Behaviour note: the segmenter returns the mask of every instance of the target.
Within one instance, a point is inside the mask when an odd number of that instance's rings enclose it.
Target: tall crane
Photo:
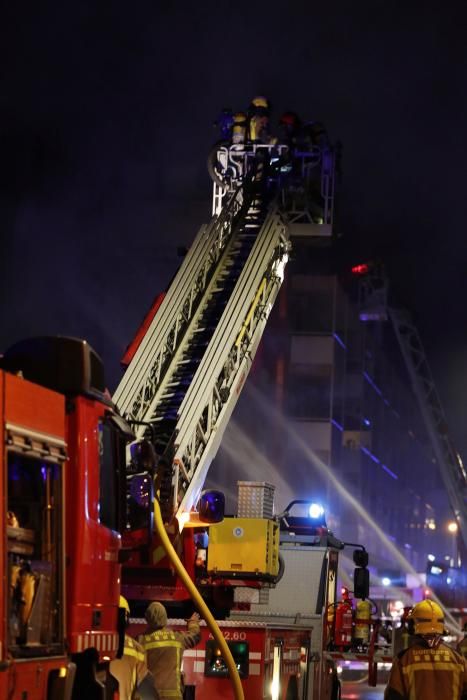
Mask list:
[[[362,321],[389,320],[393,328],[424,422],[450,504],[465,546],[467,549],[467,472],[449,434],[446,418],[428,361],[420,335],[407,311],[390,307],[387,302],[388,288],[388,280],[380,265],[371,263],[353,267],[353,272],[360,276],[360,317]]]
[[[406,311],[389,308],[388,312],[413,386],[442,478],[453,512],[465,545],[467,548],[467,474],[459,454],[455,449],[448,431],[447,422],[428,362],[420,336],[409,315]]]

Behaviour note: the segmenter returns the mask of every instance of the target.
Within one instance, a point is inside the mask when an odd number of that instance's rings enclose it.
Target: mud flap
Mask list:
[[[373,662],[370,659],[368,669],[368,685],[372,687],[376,687],[377,683],[377,663]]]

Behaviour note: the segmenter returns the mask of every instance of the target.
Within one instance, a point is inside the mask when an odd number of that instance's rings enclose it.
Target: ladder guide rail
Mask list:
[[[204,357],[180,407],[180,420],[177,424],[177,430],[175,458],[181,462],[189,479],[189,484],[184,473],[178,472],[174,486],[174,509],[178,508],[177,515],[187,511],[195,504],[210,465],[217,451],[224,431],[250,368],[270,312],[283,278],[283,270],[288,257],[288,245],[286,237],[286,228],[275,209],[269,215],[257,239]]]
[[[206,333],[206,328],[203,328],[203,318],[214,308],[213,297],[217,286],[223,288],[221,279],[226,267],[226,260],[235,241],[235,228],[234,225],[228,235],[224,235],[222,249],[219,245],[219,254],[216,261],[216,268],[212,269],[195,307],[187,324],[184,335],[180,334],[178,343],[173,352],[163,374],[160,379],[152,394],[147,396],[144,406],[144,421],[150,423],[161,422],[162,414],[166,415],[163,404],[175,396],[182,383],[177,375],[180,374],[180,368],[185,364],[189,364],[198,350],[199,342],[202,348],[203,337]],[[184,378],[187,385],[192,380],[194,372],[187,371]],[[143,437],[145,429],[143,425],[139,430],[138,436]]]
[[[209,225],[201,228],[113,397],[121,413],[130,420],[142,422],[134,429],[138,440],[145,436],[147,423],[152,425],[156,451],[166,459],[158,474],[164,518],[180,517],[195,505],[210,465],[214,457],[251,365],[268,317],[281,284],[289,250],[288,229],[275,204],[268,205],[255,184],[235,190]]]
[[[195,312],[222,252],[228,241],[234,219],[243,204],[243,193],[239,189],[231,198],[219,216],[214,218],[208,226],[202,226],[189,253],[185,258],[143,340],[117,388],[113,398],[120,411],[130,419],[144,421],[148,410],[163,376],[164,370],[179,346],[185,332]],[[142,437],[145,427],[138,427],[137,436]]]

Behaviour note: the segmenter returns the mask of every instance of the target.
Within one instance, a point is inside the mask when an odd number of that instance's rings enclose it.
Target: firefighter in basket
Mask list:
[[[232,141],[232,145],[242,145],[245,143],[247,134],[248,120],[246,113],[242,112],[236,112],[233,116],[232,135],[231,139]]]
[[[443,642],[442,638],[445,633],[444,624],[444,613],[436,602],[427,599],[416,604],[410,614],[414,627],[414,636],[412,644],[395,657],[385,691],[384,700],[467,700],[467,672],[464,658],[459,653]]]
[[[248,109],[248,137],[251,142],[256,143],[269,143],[270,137],[269,132],[270,124],[269,120],[270,116],[270,106],[268,100],[262,96],[256,96],[251,102]]]

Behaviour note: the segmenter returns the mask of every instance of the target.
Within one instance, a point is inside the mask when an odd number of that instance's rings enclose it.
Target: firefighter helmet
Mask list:
[[[233,116],[233,124],[241,124],[246,123],[247,119],[247,116],[245,112],[236,112]]]
[[[147,608],[145,613],[145,617],[148,623],[151,627],[155,629],[159,629],[163,627],[167,624],[167,613],[165,607],[159,602],[152,602]]]
[[[426,599],[416,604],[413,608],[410,614],[409,619],[413,620],[414,624],[414,633],[420,635],[430,635],[435,634],[442,635],[444,631],[444,614],[441,608],[436,602]]]
[[[128,602],[124,596],[120,595],[119,600],[119,608],[121,608],[125,609],[127,615],[129,616],[130,614],[130,608]]]
[[[261,108],[268,109],[269,107],[268,99],[263,96],[256,96],[251,102],[251,103],[250,107],[255,108]]]
[[[296,128],[299,126],[300,122],[299,118],[296,113],[292,112],[286,112],[281,115],[279,121],[279,125],[281,125],[292,128]]]

